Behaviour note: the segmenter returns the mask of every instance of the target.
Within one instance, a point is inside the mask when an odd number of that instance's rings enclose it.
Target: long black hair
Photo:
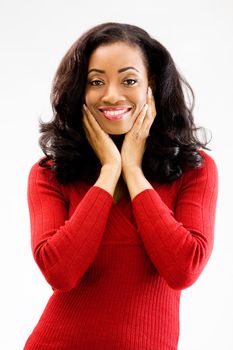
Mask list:
[[[45,156],[40,162],[41,166],[49,168],[54,172],[59,182],[64,184],[80,179],[87,181],[94,179],[100,166],[100,162],[86,138],[82,123],[82,110],[83,100],[86,83],[89,57],[98,46],[119,42],[124,42],[140,48],[146,63],[149,77],[156,82],[156,88],[153,92],[157,113],[156,117],[151,127],[142,161],[142,169],[147,179],[163,183],[170,182],[180,177],[186,169],[202,166],[203,157],[198,150],[202,148],[207,149],[206,142],[199,140],[197,136],[198,129],[195,125],[193,120],[194,94],[192,89],[188,83],[178,71],[172,58],[167,49],[144,30],[134,25],[110,22],[98,25],[85,32],[71,47],[63,58],[56,72],[53,82],[51,94],[51,101],[53,112],[52,120],[48,122],[40,122],[40,129],[41,134],[39,142]],[[184,94],[184,88],[186,89],[189,103]]]

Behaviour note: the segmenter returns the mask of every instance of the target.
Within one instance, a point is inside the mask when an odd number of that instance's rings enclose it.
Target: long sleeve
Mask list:
[[[94,259],[96,255],[103,236],[112,203],[112,196],[106,191],[96,186],[92,186],[87,192],[77,206],[71,217],[69,217],[67,201],[62,190],[63,186],[59,185],[55,178],[51,176],[51,171],[42,168],[37,164],[31,168],[28,183],[28,202],[30,215],[31,229],[31,244],[34,258],[39,267],[49,284],[55,289],[67,291],[73,288],[79,281]]]
[[[139,235],[140,234],[146,250],[154,266],[172,288],[179,290],[186,288],[194,283],[204,268],[210,256],[213,247],[214,227],[218,185],[217,168],[212,158],[205,153],[203,166],[189,171],[183,175],[181,186],[178,192],[174,212],[164,203],[155,189],[146,189],[135,196],[132,202],[133,211],[138,228]]]

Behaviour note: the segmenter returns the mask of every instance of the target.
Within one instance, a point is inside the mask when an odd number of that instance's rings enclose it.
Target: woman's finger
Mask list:
[[[89,135],[91,131],[91,127],[90,122],[84,109],[83,112],[83,120],[82,118],[83,125],[85,132],[87,132]]]
[[[97,129],[99,125],[98,124],[94,117],[92,115],[88,108],[87,108],[85,104],[83,106],[83,110],[85,117],[86,115],[86,120],[88,124],[89,128],[90,129],[94,132],[96,132],[96,127]]]
[[[131,132],[136,134],[138,136],[142,127],[144,121],[148,108],[148,104],[145,104],[142,108],[137,118],[134,123],[133,128],[132,126]]]
[[[151,88],[149,86],[148,90],[147,99],[148,107],[147,111],[146,116],[143,121],[143,123],[141,129],[142,133],[148,135],[149,133],[150,128],[154,120],[156,115],[156,111],[154,97],[153,97]]]

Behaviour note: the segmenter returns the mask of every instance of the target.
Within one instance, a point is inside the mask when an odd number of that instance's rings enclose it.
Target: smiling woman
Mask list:
[[[117,42],[107,45],[101,45],[91,54],[88,67],[88,79],[85,94],[85,101],[87,106],[102,128],[109,134],[113,134],[117,135],[127,133],[132,127],[136,118],[146,102],[146,98],[148,86],[148,75],[147,68],[144,63],[145,59],[141,50],[137,47],[121,42]]]
[[[184,85],[192,93],[192,89],[180,75],[167,49],[142,29],[133,25],[117,23],[104,23],[89,30],[76,41],[63,58],[55,75],[51,96],[54,115],[50,122],[41,124],[40,144],[45,156],[32,167],[28,183],[28,200],[31,223],[31,244],[34,258],[46,280],[52,286],[53,292],[36,326],[26,342],[24,350],[110,350],[177,350],[179,336],[179,308],[181,291],[195,283],[206,265],[212,251],[214,236],[214,227],[218,185],[217,169],[214,160],[204,151],[206,144],[198,139],[192,113],[192,106],[187,106],[184,97]]]

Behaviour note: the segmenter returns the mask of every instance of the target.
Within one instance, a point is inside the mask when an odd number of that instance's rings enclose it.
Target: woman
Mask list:
[[[43,350],[57,349],[72,350],[83,349],[172,350],[177,349],[179,333],[179,307],[181,290],[190,286],[198,279],[210,256],[213,245],[214,224],[217,193],[217,170],[213,160],[204,150],[207,144],[197,139],[192,109],[185,101],[182,85],[186,86],[193,96],[191,88],[178,72],[168,50],[142,29],[132,25],[115,23],[104,23],[89,30],[78,39],[63,58],[55,76],[51,97],[54,115],[50,122],[42,123],[40,144],[46,156],[32,167],[29,178],[28,193],[32,238],[32,249],[35,260],[54,292],[50,298],[41,317],[25,345],[24,349]]]

